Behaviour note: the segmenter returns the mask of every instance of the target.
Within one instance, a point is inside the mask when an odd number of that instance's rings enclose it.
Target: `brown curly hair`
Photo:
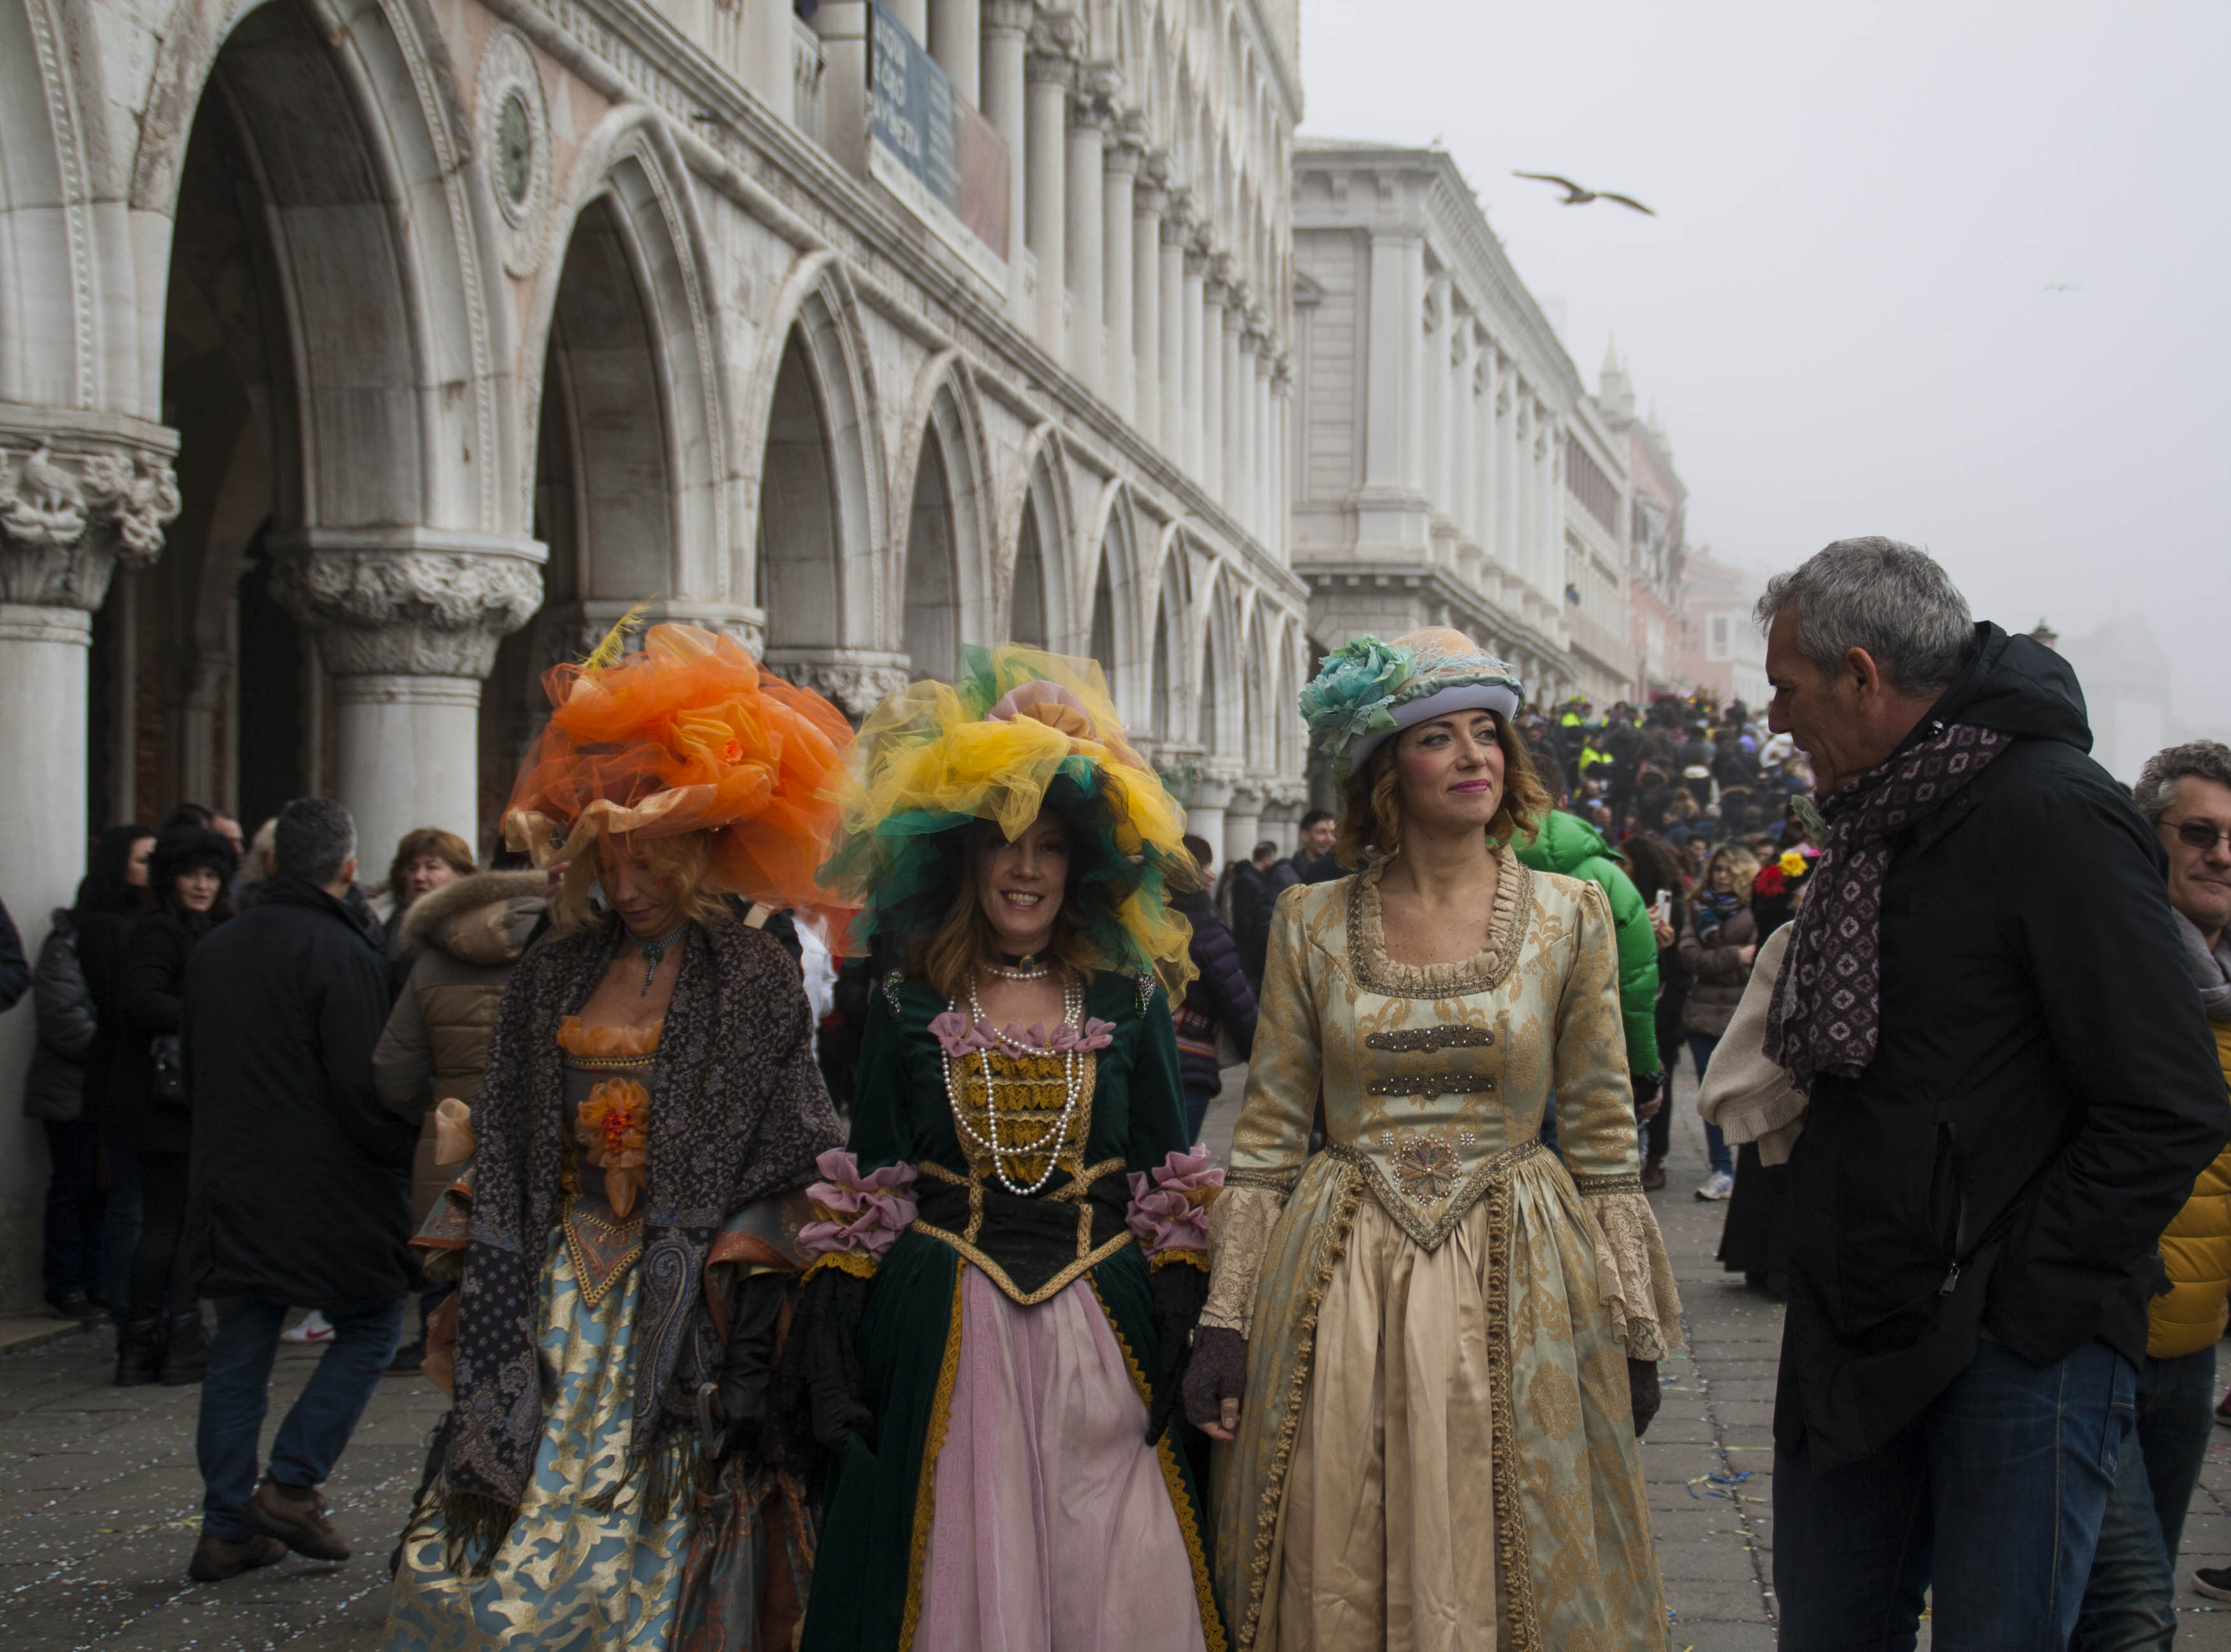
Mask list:
[[[1400,848],[1401,810],[1395,755],[1401,736],[1383,740],[1364,765],[1351,774],[1342,796],[1342,810],[1335,852],[1341,865],[1360,868],[1371,855],[1391,858]],[[1486,829],[1488,837],[1499,843],[1532,841],[1552,802],[1534,771],[1525,743],[1510,720],[1498,713],[1490,712],[1504,761],[1502,804]]]

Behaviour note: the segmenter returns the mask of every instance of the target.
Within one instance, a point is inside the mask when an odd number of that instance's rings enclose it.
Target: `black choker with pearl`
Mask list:
[[[1002,952],[999,964],[986,964],[982,967],[985,973],[1000,979],[1025,981],[1045,978],[1052,972],[1052,964],[1041,954],[1029,953],[1017,955]]]

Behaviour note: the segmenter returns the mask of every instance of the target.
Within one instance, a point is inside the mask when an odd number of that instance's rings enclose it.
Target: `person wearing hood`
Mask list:
[[[1647,1121],[1662,1104],[1663,1063],[1655,1030],[1659,981],[1658,946],[1649,910],[1618,855],[1597,829],[1561,808],[1548,811],[1533,841],[1516,845],[1516,858],[1530,868],[1584,879],[1598,885],[1608,899],[1616,938],[1620,1014],[1638,1117]]]
[[[373,1077],[383,1105],[421,1128],[412,1168],[411,1229],[422,1225],[457,1169],[436,1163],[435,1108],[452,1098],[469,1107],[478,1094],[501,1002],[511,973],[546,914],[548,873],[531,869],[475,873],[443,883],[411,901],[396,929],[396,939],[411,966],[373,1054]],[[422,1309],[430,1313],[450,1287],[438,1285],[421,1296]],[[398,1364],[417,1368],[408,1346],[398,1355]]]
[[[2045,1649],[2068,1645],[2132,1415],[2161,1235],[2231,1133],[2224,1079],[2174,925],[2160,838],[2096,762],[2073,671],[2035,640],[1978,623],[1939,565],[1914,547],[1877,538],[1840,541],[1769,584],[1756,612],[1766,629],[1770,725],[1806,751],[1819,784],[1821,861],[1776,976],[1763,1048],[1807,1101],[1792,1156],[1790,1278],[1775,1421],[1775,1579],[1783,1652],[1911,1642],[1926,1598],[1938,1645]]]
[[[1246,978],[1234,936],[1216,914],[1203,891],[1197,888],[1177,893],[1170,904],[1192,926],[1189,954],[1198,972],[1174,1016],[1189,1142],[1198,1142],[1207,1108],[1221,1087],[1219,1032],[1227,1037],[1240,1062],[1251,1055],[1258,1010],[1255,991]],[[1213,853],[1206,839],[1189,833],[1181,840],[1206,880]]]
[[[2135,1449],[2125,1447],[2072,1647],[2078,1652],[2170,1648],[2176,1632],[2175,1574],[2185,1518],[2212,1440],[2215,1344],[2224,1333],[2231,1282],[2231,1145],[2202,1174],[2160,1242],[2168,1287],[2150,1300],[2146,1356],[2138,1372]],[[2226,1081],[2231,1087],[2231,746],[2202,739],[2160,751],[2143,766],[2132,798],[2157,834],[2168,858],[2167,893]],[[2201,1567],[2193,1575],[2195,1591],[2218,1600],[2231,1599],[2231,1567]]]
[[[202,1320],[194,1300],[185,1243],[191,1115],[180,1039],[189,963],[201,944],[234,914],[228,889],[237,866],[230,842],[207,826],[182,822],[160,831],[149,865],[154,904],[132,926],[118,969],[119,1037],[110,1063],[103,1139],[133,1154],[142,1204],[142,1222],[133,1261],[125,1319],[119,1330],[115,1383],[121,1387],[162,1382],[179,1386],[201,1380],[205,1361]]]

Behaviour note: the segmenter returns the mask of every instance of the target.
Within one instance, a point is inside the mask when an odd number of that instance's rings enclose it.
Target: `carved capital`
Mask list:
[[[1083,20],[1074,13],[1064,11],[1042,14],[1030,28],[1025,59],[1025,79],[1031,82],[1073,87],[1086,39]]]
[[[100,605],[114,564],[139,568],[153,564],[161,552],[165,525],[178,515],[182,501],[169,460],[176,447],[172,432],[134,420],[100,419],[92,429],[67,427],[45,409],[0,409],[0,603],[90,610]]]
[[[1036,8],[1033,0],[981,0],[980,27],[985,35],[1002,35],[1027,36],[1031,31]]]
[[[907,655],[862,649],[818,647],[769,649],[764,661],[766,668],[792,683],[820,693],[857,724],[879,703],[915,680]]]
[[[527,622],[541,603],[544,547],[537,541],[416,529],[317,530],[289,536],[277,545],[271,582],[272,596],[301,623],[317,633],[325,668],[336,676],[397,675],[485,678],[492,669],[497,642]]]

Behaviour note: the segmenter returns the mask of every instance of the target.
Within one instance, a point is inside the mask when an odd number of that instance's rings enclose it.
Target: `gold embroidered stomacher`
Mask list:
[[[1258,1272],[1272,1230],[1284,1206],[1294,1175],[1275,1176],[1232,1171],[1209,1210],[1212,1266],[1209,1289],[1199,1325],[1235,1330],[1247,1336],[1251,1325]]]
[[[1658,1362],[1681,1342],[1681,1309],[1670,1262],[1658,1223],[1635,1176],[1575,1178],[1593,1230],[1600,1278],[1613,1318],[1614,1333],[1625,1345],[1629,1359]]]

